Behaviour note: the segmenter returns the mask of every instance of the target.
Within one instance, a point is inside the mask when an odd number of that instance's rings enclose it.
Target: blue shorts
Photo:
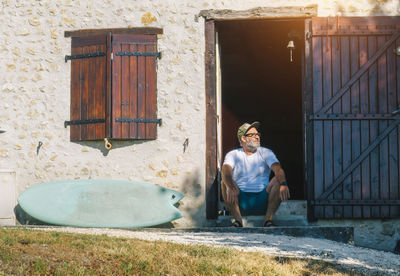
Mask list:
[[[240,211],[242,215],[265,215],[267,209],[268,203],[268,198],[269,194],[264,190],[263,190],[259,192],[245,192],[241,191],[240,190],[238,200],[239,198],[239,205]]]

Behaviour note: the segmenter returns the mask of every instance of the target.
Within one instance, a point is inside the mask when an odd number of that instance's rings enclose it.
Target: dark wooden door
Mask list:
[[[336,18],[314,18],[306,22],[306,72],[313,82],[306,83],[306,99],[313,102],[307,104],[306,141],[309,191],[308,191],[310,218],[391,218],[400,216],[400,115],[396,115],[400,102],[400,56],[396,56],[395,49],[400,46],[400,17],[356,17]]]

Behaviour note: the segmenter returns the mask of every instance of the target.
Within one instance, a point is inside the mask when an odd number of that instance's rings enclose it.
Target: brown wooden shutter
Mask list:
[[[308,173],[308,179],[312,184],[309,188],[311,218],[389,218],[400,217],[400,115],[396,115],[400,102],[400,57],[394,53],[395,48],[400,47],[400,17],[376,17],[340,18],[313,18],[306,49],[310,49],[308,55],[313,83],[309,93],[313,102],[308,119],[307,135],[311,136],[312,145],[308,145],[308,162],[312,168]]]
[[[105,119],[106,113],[106,91],[107,87],[106,82],[107,60],[106,56],[107,48],[107,36],[103,35],[99,36],[79,37],[72,38],[71,56],[68,57],[71,59],[71,94],[70,117],[70,141],[97,140],[106,137],[105,131],[106,129]]]
[[[113,54],[112,73],[112,139],[156,139],[157,135],[157,112],[156,108],[157,104],[156,99],[156,57],[157,59],[156,35],[148,35],[114,34],[112,38],[112,50]]]

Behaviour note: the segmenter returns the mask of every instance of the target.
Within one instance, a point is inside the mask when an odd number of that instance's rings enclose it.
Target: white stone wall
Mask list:
[[[136,0],[93,1],[51,0],[2,0],[0,8],[0,73],[0,128],[7,131],[0,134],[0,169],[15,170],[17,177],[17,195],[28,187],[42,182],[66,179],[118,179],[143,181],[169,187],[186,193],[180,207],[185,217],[175,222],[176,226],[193,226],[205,224],[205,162],[204,19],[195,20],[195,16],[203,9],[218,9],[246,10],[257,7],[318,4],[319,16],[336,15],[400,15],[400,5],[398,0],[377,0],[341,1],[327,0],[315,1],[249,0],[203,1],[173,0]],[[162,54],[162,59],[158,61],[158,118],[163,118],[163,125],[158,128],[158,139],[154,141],[138,142],[113,142],[113,149],[106,153],[103,142],[75,143],[69,142],[69,128],[63,128],[63,121],[69,120],[70,84],[70,62],[64,63],[64,56],[70,53],[70,38],[64,38],[64,31],[84,29],[139,27],[146,26],[163,28],[165,34],[158,40],[158,47]],[[187,150],[183,153],[183,143],[188,137],[189,143]],[[39,142],[44,143],[37,154],[37,147]]]

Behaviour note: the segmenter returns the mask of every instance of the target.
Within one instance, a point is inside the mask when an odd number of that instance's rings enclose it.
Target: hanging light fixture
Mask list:
[[[293,62],[293,51],[295,48],[294,41],[292,40],[291,39],[288,43],[287,48],[289,49],[290,53],[290,62]]]

